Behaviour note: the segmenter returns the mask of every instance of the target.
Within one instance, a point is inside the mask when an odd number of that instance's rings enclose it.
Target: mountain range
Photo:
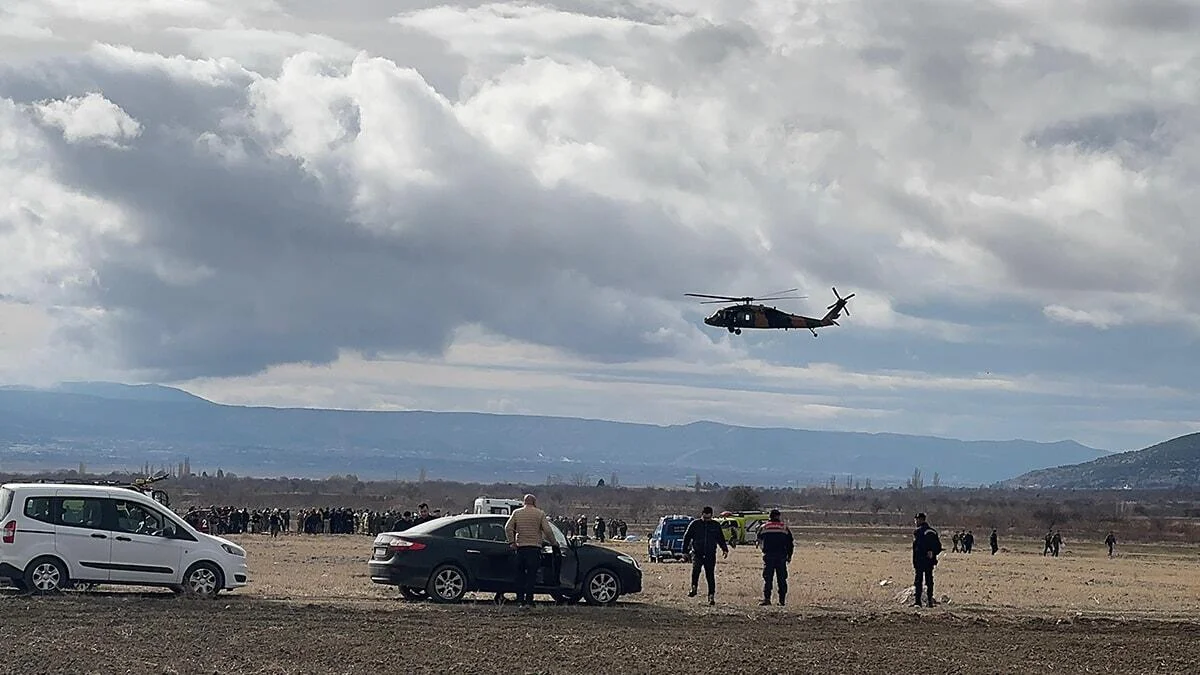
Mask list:
[[[1001,483],[1003,487],[1073,489],[1156,489],[1200,486],[1200,432],[1175,438],[1140,450],[1114,454],[1083,463],[1036,470]]]
[[[218,404],[173,387],[84,381],[40,389],[20,386],[0,387],[0,471],[31,471],[85,465],[89,471],[127,470],[145,465],[174,467],[186,457],[194,472],[217,470],[255,476],[322,477],[352,473],[363,479],[415,479],[419,472],[433,480],[595,483],[599,478],[627,485],[688,485],[697,480],[722,484],[805,485],[868,479],[877,487],[904,484],[918,467],[929,486],[936,472],[943,486],[989,485],[1041,467],[1091,461],[1108,453],[1070,441],[1044,443],[1021,440],[968,441],[922,436],[744,427],[708,422],[663,426],[586,419],[460,412],[373,411],[256,407]]]

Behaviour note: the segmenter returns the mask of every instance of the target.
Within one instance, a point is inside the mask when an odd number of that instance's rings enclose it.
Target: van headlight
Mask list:
[[[630,556],[622,554],[620,554],[616,557],[620,560],[634,567],[639,570],[641,570],[640,565],[636,559]]]
[[[224,551],[232,555],[240,557],[245,557],[246,554],[244,550],[238,547],[234,546],[230,544],[221,544]]]

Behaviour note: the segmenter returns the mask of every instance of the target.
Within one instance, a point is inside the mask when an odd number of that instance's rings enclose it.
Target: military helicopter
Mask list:
[[[844,310],[847,316],[851,314],[846,308],[847,303],[856,293],[841,297],[834,286],[833,292],[837,301],[827,307],[828,313],[820,319],[787,313],[772,307],[751,303],[773,300],[807,297],[786,295],[799,289],[792,289],[781,291],[762,298],[748,297],[737,297],[690,293],[686,296],[715,299],[702,302],[701,304],[713,304],[721,302],[736,302],[741,304],[721,308],[703,321],[706,325],[717,327],[724,327],[731,333],[740,335],[743,328],[756,328],[809,329],[817,338],[816,328],[841,325],[836,321]]]

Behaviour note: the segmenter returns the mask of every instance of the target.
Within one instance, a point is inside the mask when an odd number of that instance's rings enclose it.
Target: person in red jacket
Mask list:
[[[794,549],[794,539],[790,529],[782,520],[779,509],[772,509],[769,514],[769,520],[762,525],[758,534],[758,540],[763,556],[763,599],[760,605],[767,606],[771,605],[772,581],[777,580],[779,606],[784,606],[788,589],[787,582],[787,566],[791,561]]]

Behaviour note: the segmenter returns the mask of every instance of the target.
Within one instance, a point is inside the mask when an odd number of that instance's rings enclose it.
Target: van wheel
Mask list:
[[[616,574],[607,568],[598,568],[589,573],[584,583],[583,590],[583,596],[588,604],[599,605],[614,605],[620,594],[620,582]]]
[[[199,598],[212,598],[216,596],[224,584],[220,570],[213,564],[206,562],[195,563],[185,574],[183,587],[186,595]]]
[[[48,557],[34,559],[27,567],[24,574],[25,585],[35,594],[47,594],[59,592],[69,584],[66,568],[57,559]]]
[[[460,601],[466,592],[466,577],[462,570],[454,565],[444,565],[435,569],[429,580],[426,590],[431,599],[440,603],[450,603]]]

